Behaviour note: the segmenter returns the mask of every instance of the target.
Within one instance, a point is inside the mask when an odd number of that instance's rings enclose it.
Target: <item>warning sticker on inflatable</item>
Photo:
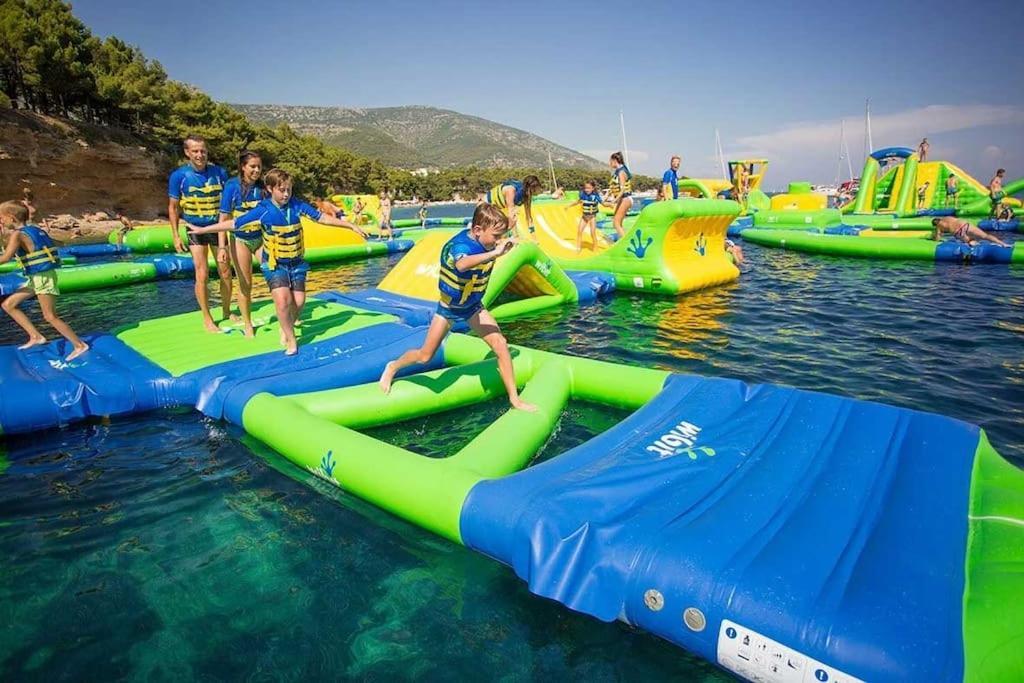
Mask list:
[[[720,665],[746,679],[755,683],[865,683],[861,679],[851,676],[800,653],[752,630],[728,620],[722,620],[718,641],[717,658]]]

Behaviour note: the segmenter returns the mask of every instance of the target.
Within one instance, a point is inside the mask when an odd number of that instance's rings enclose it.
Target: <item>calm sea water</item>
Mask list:
[[[0,464],[0,680],[120,679],[153,680],[192,679],[302,680],[311,678],[534,679],[727,681],[731,678],[673,646],[618,624],[603,624],[531,595],[509,569],[411,526],[313,479],[237,429],[183,409],[78,426],[9,440]],[[937,412],[981,424],[1002,453],[1024,467],[1024,269],[868,262],[810,257],[747,246],[749,267],[740,282],[673,300],[621,295],[592,308],[556,310],[504,326],[512,342],[554,351],[673,370],[787,384]],[[105,330],[122,323],[194,309],[190,282],[174,281],[68,296],[58,308],[80,330]],[[492,402],[470,416],[425,420],[375,431],[374,435],[432,456],[458,447],[504,408]],[[555,438],[540,457],[554,455],[604,429],[622,416],[588,404],[571,405]],[[361,288],[377,283],[398,258],[391,257],[314,272],[311,290]],[[0,323],[0,344],[20,341],[9,320]]]

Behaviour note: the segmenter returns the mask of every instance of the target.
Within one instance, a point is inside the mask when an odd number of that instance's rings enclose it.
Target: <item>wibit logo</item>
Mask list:
[[[647,238],[646,243],[643,243],[643,235],[641,229],[637,229],[634,234],[630,239],[629,245],[626,250],[628,253],[632,253],[638,258],[643,259],[648,249],[654,241],[654,238],[649,236]]]
[[[716,454],[715,450],[707,446],[694,447],[698,436],[702,428],[686,421],[682,421],[676,426],[646,447],[646,451],[655,453],[661,458],[665,458],[685,454],[692,460],[697,460],[700,455],[711,457]]]
[[[706,252],[707,241],[702,232],[700,232],[695,242],[694,251],[698,253],[700,256],[704,256]]]
[[[544,277],[548,277],[551,272],[551,262],[544,260],[538,260],[534,262],[535,269]]]
[[[336,485],[340,486],[340,484],[333,476],[333,472],[337,464],[332,451],[328,450],[317,467],[306,467],[311,473],[318,477]]]

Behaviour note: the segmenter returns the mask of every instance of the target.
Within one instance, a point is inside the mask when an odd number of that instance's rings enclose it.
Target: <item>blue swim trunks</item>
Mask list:
[[[484,308],[481,302],[472,306],[464,308],[450,308],[443,306],[439,303],[436,310],[436,313],[452,323],[466,321]]]
[[[295,291],[305,291],[305,282],[309,269],[309,265],[305,260],[292,264],[286,265],[278,261],[276,268],[270,269],[267,262],[261,262],[261,270],[270,290],[285,287]]]

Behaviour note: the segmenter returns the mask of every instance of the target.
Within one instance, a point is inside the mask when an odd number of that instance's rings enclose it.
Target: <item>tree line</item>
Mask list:
[[[467,167],[417,175],[329,146],[313,136],[299,134],[285,124],[273,127],[253,122],[227,105],[217,102],[196,88],[170,79],[158,61],[147,59],[140,49],[114,37],[99,39],[73,14],[70,5],[60,0],[0,0],[0,104],[39,113],[125,129],[143,138],[173,158],[180,157],[180,141],[191,132],[207,139],[212,160],[232,170],[239,152],[248,149],[262,154],[265,165],[282,167],[294,176],[298,192],[321,197],[333,193],[376,193],[387,187],[398,199],[415,197],[426,200],[470,199],[506,178],[536,174],[548,185],[551,177],[546,169],[494,169]],[[580,169],[555,169],[559,185],[573,190],[595,174]],[[637,175],[633,184],[640,190],[656,186],[656,179]],[[607,179],[602,174],[596,178],[603,187]]]

